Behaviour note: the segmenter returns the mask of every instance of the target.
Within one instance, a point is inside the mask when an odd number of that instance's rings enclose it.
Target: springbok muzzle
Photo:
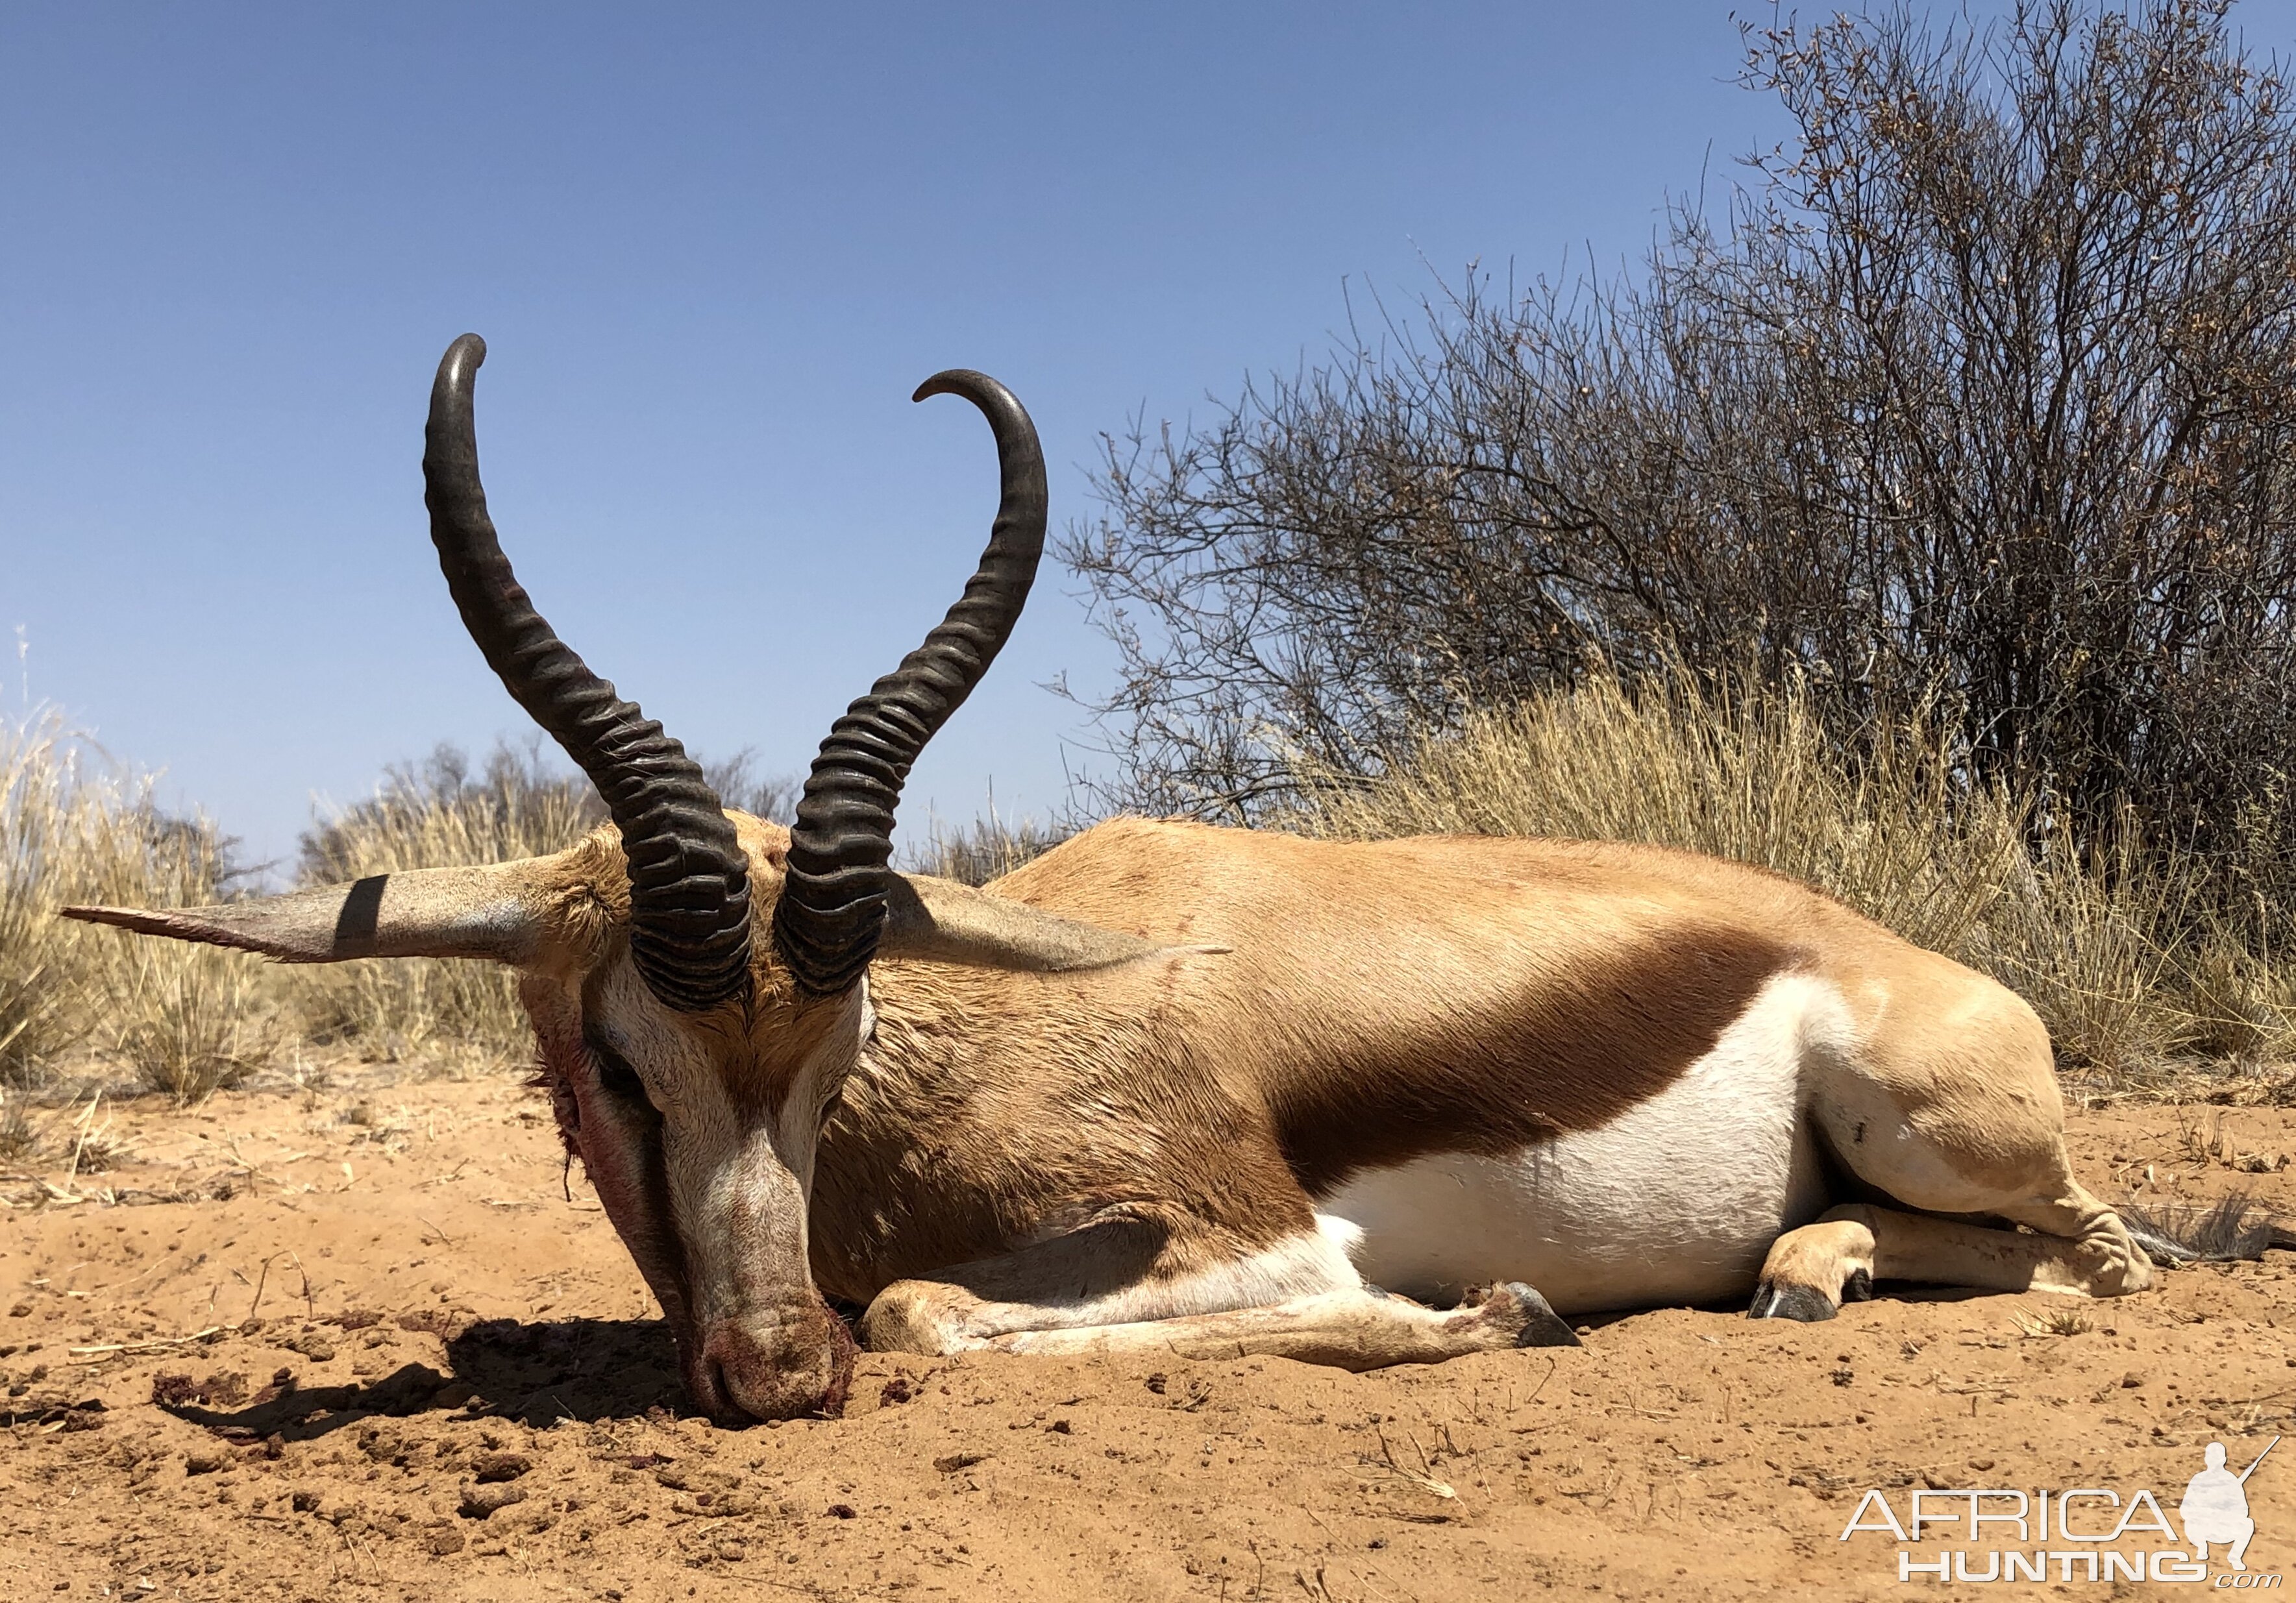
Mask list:
[[[851,1381],[857,1347],[845,1324],[816,1296],[798,1296],[776,1306],[717,1319],[701,1330],[688,1362],[687,1386],[698,1404],[715,1418],[729,1423],[841,1413]]]

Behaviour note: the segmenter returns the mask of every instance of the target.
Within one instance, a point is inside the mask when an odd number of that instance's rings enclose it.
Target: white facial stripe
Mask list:
[[[807,1296],[806,1190],[775,1149],[774,1132],[758,1128],[714,1144],[704,1163],[687,1165],[703,1171],[700,1185],[673,1186],[680,1194],[680,1220],[689,1268],[693,1279],[697,1316],[704,1325]]]
[[[681,1092],[678,1108],[666,1121],[666,1152],[698,1317],[704,1326],[812,1296],[808,1233],[809,1195],[823,1104],[851,1070],[870,1016],[865,983],[844,1002],[839,1020],[824,1035],[821,1044],[793,1075],[781,1106],[764,1125],[749,1123],[713,1067],[706,1064]]]
[[[809,1197],[822,1113],[826,1103],[854,1070],[862,1048],[873,1032],[875,1017],[865,974],[845,1005],[844,1014],[798,1071],[777,1116],[775,1145]]]

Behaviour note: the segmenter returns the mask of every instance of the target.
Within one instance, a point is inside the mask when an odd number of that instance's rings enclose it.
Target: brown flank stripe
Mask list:
[[[1327,1194],[1353,1174],[1452,1150],[1493,1157],[1568,1133],[1596,1129],[1664,1091],[1710,1051],[1773,976],[1796,965],[1801,954],[1782,943],[1730,926],[1677,923],[1660,936],[1644,932],[1595,962],[1582,960],[1566,985],[1525,988],[1503,1012],[1456,1020],[1445,1051],[1380,1051],[1291,1082],[1274,1111],[1283,1157],[1312,1197]]]

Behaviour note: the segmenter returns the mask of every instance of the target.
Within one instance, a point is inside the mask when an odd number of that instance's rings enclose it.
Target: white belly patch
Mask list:
[[[1849,1045],[1849,1017],[1833,986],[1804,975],[1774,977],[1704,1056],[1663,1092],[1598,1128],[1534,1143],[1505,1155],[1439,1154],[1354,1175],[1316,1201],[1316,1210],[1362,1232],[1351,1255],[1366,1280],[1416,1298],[1447,1301],[1467,1286],[1510,1279],[1531,1284],[1562,1314],[1732,1299],[1750,1295],[1768,1246],[1783,1231],[1810,1221],[1824,1204],[1816,1150],[1800,1112],[1803,1063],[1812,1052],[1842,1051]]]

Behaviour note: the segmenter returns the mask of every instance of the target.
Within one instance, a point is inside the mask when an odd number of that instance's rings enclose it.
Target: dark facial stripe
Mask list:
[[[526,986],[527,1008],[535,1023],[542,1071],[558,1113],[562,1137],[582,1163],[603,1209],[664,1311],[684,1363],[695,1348],[684,1250],[671,1218],[667,1174],[662,1157],[661,1118],[647,1099],[634,1070],[581,1026],[573,1010],[553,1006],[545,986]]]

